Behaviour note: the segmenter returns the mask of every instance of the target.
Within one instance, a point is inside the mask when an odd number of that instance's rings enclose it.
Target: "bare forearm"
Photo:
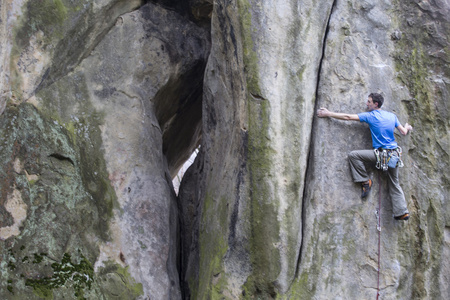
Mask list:
[[[330,113],[329,117],[336,118],[334,119],[347,120],[352,120],[354,119],[353,115],[349,114],[343,113],[330,112]]]
[[[325,108],[320,108],[317,113],[318,117],[322,117],[321,118],[325,117],[329,117],[337,119],[344,120],[359,121],[359,118],[357,114],[338,113],[330,111],[329,111]]]

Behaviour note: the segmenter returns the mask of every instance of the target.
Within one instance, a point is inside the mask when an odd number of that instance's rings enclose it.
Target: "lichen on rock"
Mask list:
[[[10,269],[3,275],[13,281],[10,285],[14,294],[25,295],[31,293],[25,286],[33,286],[35,294],[52,298],[53,294],[52,290],[62,287],[67,288],[66,282],[58,279],[62,274],[61,268],[65,269],[75,267],[74,272],[79,272],[77,265],[70,262],[70,254],[66,250],[83,253],[81,263],[87,267],[96,261],[98,250],[91,236],[108,239],[108,221],[113,204],[108,202],[108,192],[104,190],[98,194],[92,193],[92,189],[86,188],[82,173],[83,167],[81,163],[78,147],[82,145],[74,143],[69,132],[57,121],[43,115],[31,104],[22,104],[16,107],[8,105],[2,117],[2,159],[5,163],[1,171],[1,185],[2,193],[15,195],[13,200],[10,196],[5,204],[6,210],[1,215],[11,213],[16,230],[8,235],[2,235],[3,245],[2,255],[6,256]],[[89,183],[101,182],[102,171],[98,169],[97,178],[90,178]],[[53,272],[44,263],[43,259],[48,263],[58,261],[59,257],[62,261],[60,265],[52,264]],[[9,205],[12,200],[16,201],[16,210]],[[85,288],[75,284],[76,293]],[[2,234],[6,227],[2,224]],[[71,279],[76,281],[76,273]],[[91,283],[91,279],[85,283]]]
[[[0,4],[0,165],[0,299],[284,299],[372,298],[379,288],[382,299],[440,299],[449,294],[450,206],[446,203],[449,193],[449,124],[448,95],[449,73],[448,4],[444,1],[360,1],[158,0],[152,1],[130,0],[7,0]],[[383,109],[394,112],[402,124],[409,122],[415,129],[407,136],[395,135],[403,150],[404,168],[399,171],[411,216],[408,222],[398,222],[391,217],[392,209],[384,177],[369,169],[375,184],[367,201],[360,201],[360,186],[351,181],[346,154],[353,149],[371,148],[369,132],[365,124],[316,118],[315,110],[322,105],[339,112],[358,113],[364,110],[364,103],[369,92],[381,92],[385,98]],[[200,144],[200,153],[184,178],[177,197],[170,182],[182,164]],[[375,210],[381,218],[381,235],[376,225]],[[383,259],[378,267],[378,237]]]

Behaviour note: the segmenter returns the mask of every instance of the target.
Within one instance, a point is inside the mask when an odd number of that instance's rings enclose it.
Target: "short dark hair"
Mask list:
[[[384,100],[384,99],[382,95],[377,93],[370,93],[368,97],[372,98],[372,100],[373,102],[378,104],[378,108],[381,108],[382,104],[383,106]]]

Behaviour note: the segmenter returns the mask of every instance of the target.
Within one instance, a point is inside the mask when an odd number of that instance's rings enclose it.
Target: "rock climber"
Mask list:
[[[377,93],[371,93],[368,97],[367,104],[367,112],[356,114],[338,113],[330,111],[323,107],[318,110],[317,116],[322,118],[329,117],[342,120],[357,121],[368,123],[370,128],[373,146],[373,150],[356,150],[349,153],[348,157],[353,180],[355,182],[361,183],[362,189],[361,197],[364,198],[368,195],[372,185],[372,180],[370,179],[366,170],[365,163],[376,163],[378,168],[380,163],[380,153],[385,153],[386,157],[394,157],[393,161],[398,160],[399,152],[399,148],[394,137],[394,129],[397,128],[402,135],[407,135],[409,131],[413,130],[412,126],[407,123],[403,127],[400,123],[396,115],[381,109],[384,101],[383,96]],[[394,166],[388,168],[386,164],[385,169],[388,175],[388,183],[389,191],[393,207],[394,218],[397,220],[409,220],[409,214],[404,194],[399,182],[398,171],[398,167]]]

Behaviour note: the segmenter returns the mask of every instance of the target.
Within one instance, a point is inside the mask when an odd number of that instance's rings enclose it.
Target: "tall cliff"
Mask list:
[[[156,0],[152,1],[100,0],[2,0],[0,24],[1,91],[0,106],[0,153],[3,163],[0,169],[0,267],[0,298],[8,299],[375,299],[379,290],[381,299],[449,299],[450,258],[449,153],[449,4],[445,1],[356,1]],[[396,113],[401,123],[409,122],[415,129],[407,136],[395,135],[403,151],[404,166],[399,173],[411,217],[406,223],[394,220],[385,176],[370,168],[374,186],[367,200],[360,199],[360,186],[352,182],[346,154],[354,149],[371,149],[370,129],[361,123],[316,118],[315,111],[322,106],[338,112],[362,113],[369,92],[381,92],[386,99],[384,109]],[[170,181],[196,148],[200,153],[185,175],[177,196]],[[378,231],[376,210],[382,223]]]

